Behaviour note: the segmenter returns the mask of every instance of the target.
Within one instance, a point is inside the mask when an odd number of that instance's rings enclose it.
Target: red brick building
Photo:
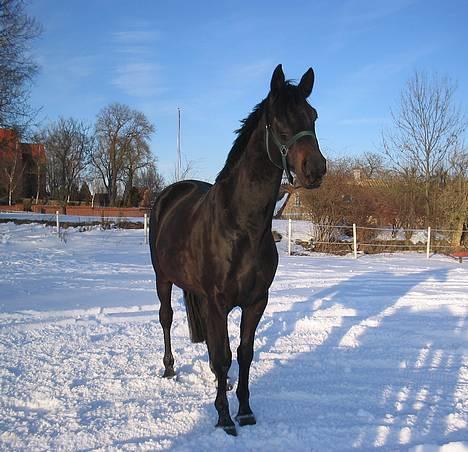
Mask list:
[[[44,196],[46,180],[45,173],[45,165],[46,161],[45,148],[43,144],[21,143],[17,134],[13,129],[0,129],[0,202],[8,202],[11,194],[12,201],[27,198],[40,197]]]

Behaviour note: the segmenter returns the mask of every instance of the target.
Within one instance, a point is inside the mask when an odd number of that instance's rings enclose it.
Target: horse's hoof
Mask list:
[[[239,426],[254,425],[256,424],[256,419],[254,415],[252,414],[246,414],[244,415],[237,415],[235,418],[236,422],[238,422]]]
[[[169,369],[165,369],[165,371],[163,375],[163,378],[173,378],[176,374],[173,368],[167,368]]]
[[[234,425],[230,426],[222,426],[218,424],[216,426],[217,428],[221,428],[228,434],[232,436],[237,436],[237,434],[238,434],[235,426]]]

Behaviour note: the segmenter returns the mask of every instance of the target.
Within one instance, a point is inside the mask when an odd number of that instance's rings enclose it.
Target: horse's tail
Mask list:
[[[195,294],[190,292],[183,291],[189,328],[190,338],[193,343],[198,343],[206,341],[206,326],[202,315],[201,308],[200,300]]]

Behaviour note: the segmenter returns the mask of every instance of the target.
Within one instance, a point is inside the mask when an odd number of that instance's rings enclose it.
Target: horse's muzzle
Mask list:
[[[294,188],[300,188],[313,189],[318,188],[321,186],[323,179],[322,177],[316,179],[311,182],[303,183],[296,177],[294,181]]]

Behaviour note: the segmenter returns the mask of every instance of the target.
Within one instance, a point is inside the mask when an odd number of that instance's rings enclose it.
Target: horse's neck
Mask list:
[[[232,170],[228,177],[220,183],[219,194],[226,204],[224,207],[235,213],[236,219],[240,224],[248,222],[249,226],[263,233],[265,229],[270,228],[282,175],[282,171],[274,166],[269,159],[265,148],[264,131],[264,122],[262,121],[252,134],[238,164]]]

